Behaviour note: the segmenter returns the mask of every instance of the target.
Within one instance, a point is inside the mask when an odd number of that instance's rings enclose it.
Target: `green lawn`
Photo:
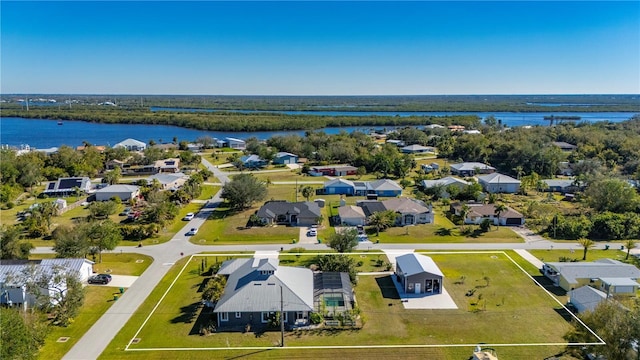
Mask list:
[[[567,249],[531,250],[527,250],[533,255],[542,261],[547,262],[556,262],[560,261],[560,258],[567,258],[572,260],[583,261],[583,249],[578,247],[573,252]],[[590,262],[598,259],[607,258],[624,261],[626,256],[626,251],[622,251],[613,248],[608,250],[589,249],[587,253],[587,257],[586,261]]]
[[[474,254],[430,254],[445,274],[444,286],[458,306],[458,310],[404,310],[389,276],[361,276],[355,289],[364,324],[361,330],[327,331],[323,330],[287,332],[285,338],[286,346],[377,345],[425,344],[534,343],[563,343],[562,336],[572,326],[557,312],[558,304],[532,282],[527,276],[501,253],[478,253]],[[186,259],[176,264],[112,342],[100,358],[105,359],[135,358],[154,359],[174,358],[179,359],[196,359],[232,357],[267,358],[328,358],[347,355],[353,358],[372,356],[387,358],[426,358],[453,359],[468,358],[473,348],[394,349],[390,351],[381,349],[261,350],[172,351],[147,351],[123,352],[124,348],[157,303],[157,308],[137,336],[141,342],[131,345],[131,349],[158,348],[197,348],[251,346],[273,346],[279,342],[279,332],[268,332],[260,335],[236,333],[217,333],[211,336],[199,336],[200,325],[205,323],[211,316],[201,308],[199,286],[203,279],[198,270],[201,259],[193,258],[165,298],[158,304],[159,299],[182,268]],[[545,358],[562,351],[562,346],[514,347],[498,348],[500,358]],[[455,284],[463,274],[466,278],[463,283]],[[474,297],[465,295],[471,289],[475,289]]]
[[[346,254],[353,259],[356,264],[356,272],[378,272],[387,271],[386,266],[388,259],[384,253],[374,251],[370,254]],[[286,266],[297,266],[308,267],[315,263],[316,255],[288,255],[284,254],[279,256],[280,264]]]
[[[153,258],[146,255],[131,253],[102,253],[102,263],[97,262],[93,267],[94,272],[98,273],[109,272],[113,274],[122,275],[140,276],[151,264],[153,262]],[[55,258],[55,254],[31,254],[28,259],[33,260],[49,258]],[[92,257],[88,259],[93,261]]]
[[[375,242],[379,240],[382,243],[516,243],[523,242],[523,239],[507,227],[491,228],[491,230],[485,233],[479,233],[476,235],[464,236],[460,234],[460,230],[444,217],[436,215],[435,224],[425,224],[413,226],[399,227],[394,227],[387,229],[377,236],[374,228],[368,228],[367,232],[371,241]],[[442,229],[451,229],[451,233],[441,233]]]
[[[206,185],[202,185],[201,187],[202,191],[200,195],[197,199],[200,200],[207,200],[214,196],[221,188],[220,186]]]

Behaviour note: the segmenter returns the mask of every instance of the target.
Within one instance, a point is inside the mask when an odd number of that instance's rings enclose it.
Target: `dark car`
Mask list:
[[[112,276],[108,274],[100,274],[92,276],[88,279],[88,284],[107,284],[112,280]]]

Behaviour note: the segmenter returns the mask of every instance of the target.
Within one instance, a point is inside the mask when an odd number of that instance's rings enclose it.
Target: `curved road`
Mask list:
[[[105,313],[84,335],[62,359],[97,359],[125,324],[167,273],[175,262],[183,257],[206,251],[277,251],[283,248],[287,250],[294,247],[303,247],[308,250],[328,250],[327,246],[323,244],[304,244],[229,246],[207,246],[195,245],[189,242],[186,233],[190,228],[199,228],[208,217],[210,212],[222,202],[220,190],[200,211],[195,218],[186,224],[184,228],[169,241],[162,244],[138,248],[134,247],[118,247],[113,251],[117,252],[122,251],[139,253],[153,257],[154,261],[149,267],[120,298]],[[405,249],[428,250],[493,250],[516,249],[581,249],[574,243],[553,243],[534,234],[526,228],[514,228],[516,232],[525,239],[525,243],[506,243],[450,244],[446,243],[436,244],[381,244],[363,243],[358,246],[359,250],[377,249],[382,250]],[[203,158],[202,163],[224,184],[229,181],[228,173],[224,173]],[[33,253],[46,253],[53,252],[52,248],[37,248]],[[598,244],[597,248],[604,248],[604,244]]]

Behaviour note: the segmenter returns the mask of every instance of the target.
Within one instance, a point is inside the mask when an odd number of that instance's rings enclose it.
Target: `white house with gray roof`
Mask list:
[[[145,150],[147,146],[144,142],[130,138],[127,139],[122,141],[114,145],[113,148],[123,147],[129,151],[143,151]]]
[[[487,175],[477,176],[478,181],[485,191],[489,193],[515,193],[519,191],[521,181],[506,175],[498,173],[493,173]]]
[[[427,256],[415,253],[411,253],[396,257],[396,268],[394,274],[398,282],[401,286],[405,294],[409,293],[414,294],[440,294],[442,291],[442,285],[444,276],[442,272],[432,259]]]
[[[463,163],[450,164],[450,169],[452,174],[465,177],[473,176],[479,174],[489,174],[495,172],[495,168],[483,163],[477,162],[463,162]]]
[[[569,291],[568,295],[569,297],[569,303],[575,308],[578,313],[582,313],[586,311],[593,311],[600,303],[604,301],[608,298],[606,293],[587,285],[581,287],[574,290]]]
[[[147,182],[150,186],[156,179],[160,184],[162,190],[175,190],[182,186],[187,180],[187,176],[181,172],[176,173],[161,173],[155,174],[147,178]]]
[[[111,185],[98,190],[95,193],[96,201],[106,201],[116,197],[121,199],[122,201],[126,201],[136,197],[140,194],[140,190],[138,186],[134,185],[122,184],[118,184],[114,185]]]
[[[553,281],[554,285],[558,286],[567,291],[569,291],[585,285],[588,285],[606,292],[611,295],[622,295],[635,294],[640,284],[637,282],[640,277],[640,269],[630,264],[626,264],[616,260],[610,259],[601,259],[591,262],[548,262],[544,264],[541,270],[544,275]]]

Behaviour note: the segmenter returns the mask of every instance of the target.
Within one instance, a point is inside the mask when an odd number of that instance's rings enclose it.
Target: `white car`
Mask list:
[[[190,212],[191,213],[187,213],[185,217],[183,219],[184,221],[188,221],[192,220],[195,216],[195,214]]]
[[[317,229],[313,228],[309,230],[307,234],[310,237],[317,236]]]
[[[191,228],[187,233],[186,235],[188,236],[192,236],[197,234],[198,230],[197,228]]]

